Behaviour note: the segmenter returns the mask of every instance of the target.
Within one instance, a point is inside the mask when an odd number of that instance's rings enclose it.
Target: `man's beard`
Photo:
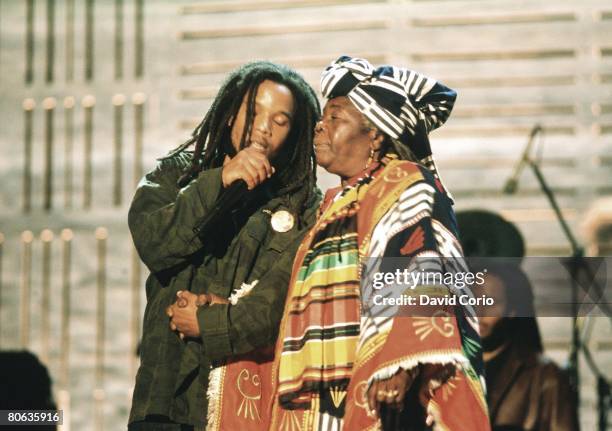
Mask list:
[[[511,318],[505,317],[496,323],[489,336],[482,338],[483,351],[490,352],[494,351],[503,345],[511,341],[513,337],[513,327]]]

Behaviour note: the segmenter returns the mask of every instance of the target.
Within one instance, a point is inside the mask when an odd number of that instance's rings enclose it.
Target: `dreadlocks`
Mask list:
[[[242,135],[239,148],[244,149],[253,122],[255,99],[258,87],[263,81],[268,80],[284,85],[291,90],[294,100],[295,112],[291,130],[281,150],[282,163],[278,163],[277,172],[273,179],[278,188],[277,194],[284,197],[288,206],[299,214],[305,209],[315,191],[316,179],[316,165],[313,144],[314,125],[319,116],[320,106],[313,90],[298,73],[285,66],[265,61],[258,61],[244,65],[230,74],[221,87],[216,97],[201,123],[193,130],[191,138],[173,152],[174,155],[195,143],[194,153],[190,165],[178,182],[178,187],[184,187],[202,170],[222,166],[226,154],[233,155],[230,139],[230,123],[236,117],[244,96],[248,94],[245,126]]]

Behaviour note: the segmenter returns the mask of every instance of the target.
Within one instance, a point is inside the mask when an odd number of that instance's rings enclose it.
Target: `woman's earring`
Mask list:
[[[367,161],[365,167],[366,170],[374,160],[374,149],[372,148],[370,148],[370,153]]]

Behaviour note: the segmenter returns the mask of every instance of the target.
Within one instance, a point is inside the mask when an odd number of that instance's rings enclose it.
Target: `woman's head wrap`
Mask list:
[[[424,165],[439,179],[433,159],[428,133],[442,125],[448,119],[456,98],[456,92],[433,79],[407,69],[391,66],[382,66],[375,68],[365,59],[342,56],[330,64],[323,72],[321,78],[321,90],[324,97],[330,99],[341,96],[347,96],[357,109],[373,123],[382,132],[406,145],[423,165]]]

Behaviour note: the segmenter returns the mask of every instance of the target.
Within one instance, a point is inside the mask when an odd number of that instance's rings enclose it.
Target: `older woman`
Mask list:
[[[462,430],[489,430],[487,412],[482,383],[482,359],[476,319],[466,310],[454,307],[437,307],[418,318],[399,306],[374,307],[371,275],[380,269],[380,257],[400,257],[403,266],[413,272],[424,269],[418,258],[427,258],[427,271],[447,271],[444,257],[461,258],[451,199],[440,182],[431,154],[427,133],[442,125],[448,117],[456,96],[455,92],[431,79],[409,70],[386,66],[375,69],[366,60],[342,56],[322,73],[322,94],[328,99],[323,116],[315,128],[315,150],[318,165],[340,177],[341,185],[327,192],[316,223],[298,249],[276,350],[275,380],[271,429],[300,430],[422,429],[433,421],[437,429]],[[440,296],[453,292],[453,286],[427,286],[429,294]],[[416,286],[415,292],[424,292],[424,286]]]

